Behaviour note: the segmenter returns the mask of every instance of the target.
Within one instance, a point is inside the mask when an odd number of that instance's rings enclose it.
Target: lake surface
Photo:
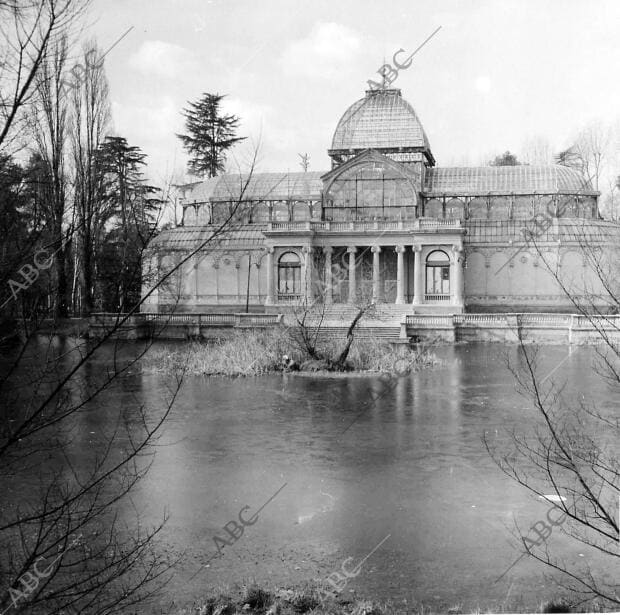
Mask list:
[[[392,600],[396,605],[424,605],[440,611],[459,604],[467,613],[476,608],[512,610],[538,609],[541,602],[559,595],[542,566],[527,556],[508,569],[523,551],[511,534],[515,521],[525,529],[544,517],[549,507],[502,474],[483,447],[483,433],[495,445],[502,447],[511,428],[525,429],[534,416],[530,401],[520,395],[506,361],[517,362],[519,350],[513,346],[473,344],[435,349],[444,364],[409,375],[391,385],[374,378],[313,378],[285,375],[240,379],[188,377],[182,387],[148,475],[134,496],[134,504],[149,522],[170,514],[163,541],[170,555],[181,556],[181,563],[167,591],[177,605],[186,605],[206,594],[209,588],[255,580],[268,586],[286,587],[327,578],[349,557],[348,570],[378,547],[342,592],[347,596]],[[540,374],[565,385],[567,399],[578,400],[584,393],[601,407],[617,407],[618,396],[592,373],[593,349],[545,346],[540,357]],[[164,407],[174,380],[162,374],[131,373],[105,395],[105,404],[142,403],[155,411]],[[214,535],[230,540],[223,527],[246,507],[242,517],[248,519],[265,505],[233,545],[218,544],[223,554],[218,559]],[[82,444],[85,450],[106,426],[107,414],[100,406],[87,415]],[[573,562],[585,555],[557,531],[547,541]],[[135,513],[127,506],[128,519]]]

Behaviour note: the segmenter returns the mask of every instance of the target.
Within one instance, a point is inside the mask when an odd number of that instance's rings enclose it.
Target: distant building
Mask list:
[[[524,233],[532,233],[542,254],[579,293],[587,286],[597,292],[596,281],[585,261],[581,243],[584,238],[602,248],[618,245],[619,225],[600,219],[597,192],[576,171],[563,166],[437,167],[428,138],[415,111],[396,88],[369,92],[345,111],[336,128],[329,153],[333,167],[327,172],[265,173],[248,177],[231,174],[182,186],[183,225],[163,232],[152,241],[145,271],[163,271],[197,248],[234,211],[234,224],[214,242],[191,258],[174,278],[151,297],[144,310],[216,311],[245,309],[246,300],[254,311],[277,310],[307,295],[320,296],[330,304],[346,304],[363,292],[381,303],[400,305],[402,313],[458,313],[464,311],[562,311],[573,307],[548,270],[532,242],[526,243]]]

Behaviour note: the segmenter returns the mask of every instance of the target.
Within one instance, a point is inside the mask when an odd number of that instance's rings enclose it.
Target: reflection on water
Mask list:
[[[525,526],[544,516],[549,505],[533,498],[499,471],[484,448],[482,434],[500,446],[510,427],[525,427],[534,415],[529,402],[518,394],[506,361],[518,362],[517,348],[491,345],[465,345],[438,349],[444,365],[402,378],[390,389],[377,378],[309,378],[284,375],[245,379],[187,378],[177,400],[151,469],[126,513],[134,515],[134,506],[154,523],[167,511],[170,515],[164,543],[171,554],[182,555],[181,565],[168,590],[180,605],[204,594],[205,588],[254,579],[270,586],[286,586],[324,578],[350,556],[357,562],[387,535],[391,537],[368,559],[361,574],[347,585],[352,594],[413,605],[421,602],[438,609],[460,604],[470,609],[535,607],[555,594],[540,565],[525,558],[498,580],[521,552],[510,533],[515,521]],[[78,435],[85,450],[107,424],[106,407],[134,407],[137,403],[159,412],[171,397],[171,380],[159,374],[130,374],[105,395],[105,405],[85,416]],[[599,404],[608,406],[618,401],[591,373],[592,350],[546,347],[541,355],[540,373],[544,376],[561,363],[550,379],[567,383],[567,398],[589,392]],[[260,512],[257,520],[217,560],[217,536],[227,538],[225,526],[246,505],[249,516],[286,482],[286,487]],[[556,531],[549,544],[572,549]],[[102,364],[89,367],[96,375]]]

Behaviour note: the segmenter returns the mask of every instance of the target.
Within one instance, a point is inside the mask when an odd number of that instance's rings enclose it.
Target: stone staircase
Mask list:
[[[379,304],[376,308],[364,316],[361,323],[362,327],[375,327],[377,328],[395,326],[399,327],[407,315],[413,315],[412,305]],[[331,326],[344,326],[349,324],[358,312],[358,307],[345,304],[338,304],[325,307],[324,321]]]
[[[379,304],[370,314],[364,316],[356,328],[356,337],[365,338],[378,338],[395,341],[401,340],[401,323],[405,322],[406,315],[413,315],[412,305]],[[344,337],[350,324],[358,311],[358,307],[345,304],[334,304],[325,308],[324,317],[321,327],[324,335],[336,337]]]
[[[356,338],[376,338],[388,341],[400,341],[400,336],[401,326],[397,326],[369,327],[364,325],[356,327],[355,334]],[[345,338],[348,328],[347,326],[324,326],[321,331],[320,337],[341,338]]]

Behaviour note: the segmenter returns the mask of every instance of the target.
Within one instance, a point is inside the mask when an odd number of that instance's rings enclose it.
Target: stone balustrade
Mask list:
[[[244,313],[163,313],[141,312],[128,317],[124,314],[108,313],[95,313],[91,315],[89,322],[89,332],[91,337],[100,338],[113,330],[113,338],[134,339],[141,339],[156,336],[165,338],[211,337],[203,334],[205,329],[260,328],[276,326],[282,323],[282,314]]]
[[[407,229],[421,231],[436,231],[457,230],[463,228],[460,219],[417,218],[410,220],[372,220],[350,221],[301,221],[269,222],[267,232],[282,232],[282,233],[307,231],[320,232],[367,231],[397,231]]]
[[[476,314],[431,315],[420,314],[408,315],[402,325],[402,335],[410,336],[420,339],[440,339],[446,341],[481,341],[514,342],[521,340],[529,342],[542,343],[593,344],[604,343],[606,337],[620,343],[620,315],[597,315],[589,316],[574,314],[534,313],[482,313]]]
[[[408,314],[398,320],[386,317],[385,322],[375,320],[359,324],[360,336],[369,336],[360,332],[371,327],[375,333],[382,328],[396,330],[401,319],[400,338],[403,342],[410,340],[453,341],[517,342],[521,340],[538,343],[590,344],[604,343],[606,339],[620,344],[620,315],[603,315],[587,316],[576,314],[533,313],[478,313],[474,314]],[[284,314],[244,313],[149,313],[130,315],[111,313],[97,313],[90,315],[90,337],[100,338],[113,330],[113,338],[140,339],[152,337],[188,339],[193,338],[226,337],[233,329],[284,326]],[[337,334],[350,319],[350,314],[342,312],[341,318],[321,321],[327,335]]]

